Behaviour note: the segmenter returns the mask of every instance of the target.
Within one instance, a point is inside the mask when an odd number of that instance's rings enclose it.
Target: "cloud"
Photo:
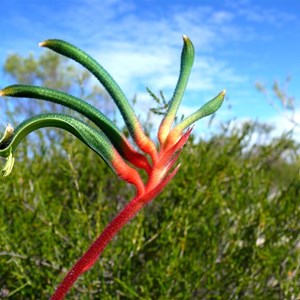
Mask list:
[[[273,136],[279,136],[283,134],[288,132],[292,132],[293,137],[298,141],[300,141],[300,108],[293,112],[293,115],[289,114],[284,114],[280,115],[278,114],[266,120],[266,122],[273,125],[274,126],[274,130],[272,133]],[[291,119],[295,121],[295,123],[292,122]],[[297,125],[294,124],[296,123]]]
[[[240,102],[238,96],[245,90],[253,87],[250,71],[240,66],[248,65],[240,61],[251,56],[247,47],[250,41],[258,42],[267,37],[260,29],[277,23],[286,24],[294,20],[293,15],[277,11],[266,6],[262,7],[253,4],[249,1],[228,1],[217,5],[213,2],[199,5],[197,1],[183,2],[154,1],[90,0],[58,1],[50,2],[41,0],[40,5],[18,3],[12,18],[6,17],[6,28],[14,28],[14,39],[6,39],[0,50],[1,57],[3,49],[13,49],[25,55],[30,51],[42,51],[35,47],[36,43],[46,38],[60,38],[70,41],[85,50],[98,60],[113,76],[123,89],[130,100],[136,92],[143,100],[143,95],[147,86],[156,91],[163,90],[167,98],[171,97],[177,81],[180,65],[180,54],[182,45],[181,34],[188,34],[195,45],[196,55],[194,66],[188,86],[187,93],[183,101],[182,108],[188,110],[196,106],[202,98],[218,93],[223,88],[228,88],[228,94],[236,94],[230,99],[244,107],[247,100],[247,95]],[[15,21],[19,18],[22,22],[22,26],[17,28]],[[23,11],[27,4],[29,9]],[[256,27],[258,23],[262,27]]]
[[[176,86],[180,65],[180,55],[182,44],[181,37],[182,33],[188,33],[195,45],[196,51],[196,57],[194,67],[188,88],[192,91],[206,91],[219,90],[224,88],[225,83],[240,83],[246,80],[245,76],[238,73],[234,68],[229,66],[225,59],[216,57],[213,49],[230,42],[230,38],[236,39],[243,34],[241,29],[233,26],[231,22],[234,18],[232,13],[222,10],[218,11],[210,7],[188,7],[183,10],[179,7],[175,7],[163,17],[159,16],[153,17],[149,14],[135,14],[135,6],[130,6],[124,15],[110,9],[104,4],[105,9],[108,9],[108,13],[105,17],[105,22],[99,21],[100,30],[96,31],[90,25],[91,20],[96,20],[91,16],[86,16],[81,20],[80,35],[90,37],[81,42],[91,54],[109,70],[124,89],[130,94],[143,91],[147,85],[152,88],[161,89],[170,94]],[[86,11],[82,6],[76,14],[82,17],[81,10]],[[93,14],[102,14],[99,7]],[[78,26],[78,22],[72,22],[71,26]]]
[[[190,84],[190,88],[213,90],[216,86],[216,82],[225,79],[231,82],[239,83],[245,79],[244,75],[240,75],[238,71],[228,65],[225,57],[219,58],[218,51],[233,42],[244,41],[254,36],[254,31],[250,24],[241,27],[238,20],[244,18],[251,22],[259,22],[259,18],[263,18],[273,16],[270,22],[278,22],[281,16],[277,17],[273,10],[264,10],[262,14],[258,6],[250,6],[247,1],[242,1],[243,4],[235,4],[235,10],[230,9],[230,5],[220,6],[179,3],[173,5],[162,3],[158,5],[146,2],[111,0],[102,0],[100,6],[97,0],[75,0],[74,3],[69,2],[57,3],[50,5],[42,0],[40,5],[33,10],[34,19],[30,14],[14,17],[22,20],[22,26],[26,30],[25,34],[17,36],[17,40],[25,39],[31,30],[31,40],[37,34],[37,42],[45,38],[63,38],[78,45],[94,55],[112,70],[123,84],[127,86],[136,79],[147,80],[149,85],[161,83],[161,89],[169,89],[175,83],[178,74],[181,43],[180,38],[181,34],[188,34],[194,42],[197,53],[195,68],[203,80],[198,81],[197,74],[195,82]],[[137,87],[129,86],[129,90]]]

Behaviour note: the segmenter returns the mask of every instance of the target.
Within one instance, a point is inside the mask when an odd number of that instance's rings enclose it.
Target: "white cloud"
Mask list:
[[[300,142],[300,108],[294,114],[294,120],[298,123],[298,127],[290,121],[288,116],[278,114],[272,117],[263,120],[256,120],[258,126],[255,131],[251,134],[248,147],[255,145],[253,144],[260,145],[267,144],[271,142],[275,138],[281,137],[285,134],[289,134],[296,141]],[[229,130],[237,129],[235,130],[241,130],[245,124],[250,123],[250,124],[254,122],[251,118],[238,118],[229,122]],[[269,127],[270,130],[259,130],[259,126],[266,129]]]
[[[284,133],[290,132],[291,131],[293,135],[294,138],[298,141],[300,141],[300,107],[299,109],[294,111],[293,116],[285,114],[280,115],[278,114],[273,117],[266,120],[266,122],[274,126],[274,130],[272,133],[273,136],[279,136]],[[295,122],[295,123],[299,125],[295,125],[291,120],[291,117]]]
[[[149,86],[168,91],[174,89],[178,78],[180,54],[182,44],[181,35],[185,33],[189,35],[195,44],[197,54],[193,74],[188,88],[193,91],[220,89],[216,86],[218,81],[231,82],[241,82],[245,78],[227,64],[224,59],[216,58],[213,49],[242,35],[242,30],[232,25],[233,13],[228,11],[215,9],[209,6],[188,6],[182,7],[170,6],[170,11],[162,15],[154,16],[149,13],[138,14],[135,1],[123,2],[119,0],[111,1],[101,1],[101,5],[96,5],[94,0],[79,1],[61,14],[54,15],[55,24],[54,29],[59,24],[70,37],[70,42],[76,35],[76,43],[99,60],[116,78],[122,87],[131,94],[135,92],[140,92],[145,86]]]
[[[147,86],[156,91],[163,90],[169,99],[172,95],[178,76],[182,43],[181,35],[186,34],[190,36],[195,46],[196,54],[194,66],[182,108],[187,111],[190,109],[194,111],[192,100],[205,95],[217,93],[223,88],[227,88],[239,95],[245,85],[251,86],[247,71],[231,64],[236,42],[240,44],[254,40],[260,41],[263,37],[263,33],[257,31],[253,24],[261,23],[265,17],[266,24],[284,23],[294,18],[293,16],[270,9],[264,10],[248,1],[235,2],[230,0],[224,5],[200,5],[196,2],[176,4],[159,4],[153,5],[151,10],[141,9],[141,5],[138,1],[106,0],[101,0],[101,6],[98,0],[76,0],[72,2],[64,1],[64,11],[58,9],[60,0],[51,6],[48,1],[41,1],[41,5],[37,6],[33,16],[24,14],[22,23],[27,36],[18,33],[15,37],[16,50],[26,55],[28,49],[35,51],[34,45],[44,38],[62,38],[74,43],[92,55],[109,71],[124,90],[130,100],[136,92],[139,96],[144,93]],[[161,5],[167,5],[167,9],[163,10]],[[29,29],[31,29],[30,41],[28,39]],[[21,48],[26,43],[26,52]]]
[[[95,50],[93,55],[99,62],[103,62],[104,67],[111,73],[116,80],[125,90],[131,94],[145,90],[146,86],[162,89],[167,89],[172,88],[175,86],[179,69],[178,57],[180,57],[180,52],[178,53],[167,46],[159,47],[153,45],[149,45],[146,50],[141,48],[137,45],[129,42],[117,42],[109,44],[109,52],[104,49],[97,53]],[[176,60],[177,64],[173,64]]]
[[[163,13],[156,14],[156,7],[153,3],[153,10],[145,10],[141,12],[140,4],[134,1],[108,0],[102,0],[100,6],[97,0],[74,0],[74,5],[65,5],[62,12],[53,4],[52,9],[56,8],[56,13],[50,12],[47,2],[42,2],[36,15],[42,18],[43,22],[30,19],[30,15],[21,18],[27,20],[25,28],[31,28],[28,23],[34,23],[40,30],[31,34],[39,34],[43,32],[51,38],[55,36],[66,39],[77,44],[93,55],[116,76],[122,86],[131,93],[142,85],[157,86],[165,90],[173,88],[177,81],[181,43],[180,38],[181,34],[188,34],[195,44],[197,56],[195,62],[195,70],[188,88],[194,90],[215,90],[219,81],[239,83],[246,80],[244,75],[240,75],[238,71],[229,66],[224,57],[220,58],[216,55],[221,48],[235,41],[243,41],[253,37],[253,30],[250,25],[241,27],[236,20],[241,17],[253,22],[258,22],[260,18],[267,17],[278,21],[279,17],[271,10],[260,11],[258,6],[252,6],[246,1],[221,7],[209,5],[186,4],[186,3],[167,5],[167,10]],[[229,8],[234,5],[234,9]]]

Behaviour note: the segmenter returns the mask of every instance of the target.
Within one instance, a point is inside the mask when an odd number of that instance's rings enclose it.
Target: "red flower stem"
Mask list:
[[[123,209],[109,224],[89,248],[75,264],[65,277],[54,293],[50,300],[62,300],[71,288],[81,274],[87,271],[92,267],[108,244],[113,238],[122,228],[127,223],[137,214],[139,210],[158,195],[162,191],[165,186],[173,177],[177,173],[179,166],[176,167],[167,177],[166,174],[170,169],[177,159],[177,154],[175,157],[171,158],[168,164],[166,158],[164,161],[166,165],[159,166],[159,163],[154,165],[151,171],[146,187],[126,205]],[[182,146],[179,140],[179,146],[182,147]],[[175,153],[171,152],[171,157]],[[174,149],[175,152],[179,149]],[[188,133],[186,137],[187,138],[189,133]]]
[[[107,245],[126,223],[128,223],[146,203],[142,201],[141,197],[134,197],[124,208],[111,222],[83,255],[76,263],[68,273],[65,277],[61,283],[57,288],[50,300],[59,300],[63,299],[75,282],[80,275],[85,272],[92,267]]]

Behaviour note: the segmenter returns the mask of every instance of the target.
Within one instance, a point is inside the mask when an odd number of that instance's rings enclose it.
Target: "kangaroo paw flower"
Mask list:
[[[77,112],[94,123],[95,127],[92,127],[81,120],[68,115],[53,113],[36,115],[24,121],[15,130],[8,124],[0,143],[0,157],[6,157],[6,162],[2,172],[4,176],[8,176],[12,170],[15,161],[14,154],[18,146],[27,135],[34,131],[44,127],[53,127],[65,130],[72,134],[103,159],[113,172],[121,179],[135,186],[136,190],[135,195],[103,231],[67,274],[52,296],[52,300],[62,300],[80,275],[92,267],[113,237],[148,203],[158,196],[179,170],[180,164],[173,168],[179,157],[183,147],[187,142],[192,130],[190,126],[198,120],[217,111],[222,104],[225,96],[225,90],[195,112],[173,127],[174,121],[186,88],[194,60],[195,52],[192,42],[187,36],[183,36],[183,45],[179,76],[175,90],[166,112],[159,127],[157,135],[159,142],[159,146],[146,135],[132,107],[121,89],[109,73],[97,62],[85,52],[71,44],[57,39],[43,41],[40,46],[46,47],[79,63],[92,73],[104,87],[115,102],[135,143],[139,150],[135,149],[122,133],[120,129],[99,110],[81,99],[59,91],[36,86],[20,85],[13,85],[0,90],[0,96],[5,96],[23,98],[32,98],[57,103]],[[138,169],[146,170],[147,178],[143,181]]]

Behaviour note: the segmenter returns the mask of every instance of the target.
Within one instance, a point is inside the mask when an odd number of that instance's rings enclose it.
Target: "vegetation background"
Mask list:
[[[279,137],[271,138],[271,128],[267,125],[248,122],[235,128],[231,123],[221,125],[219,131],[205,140],[200,141],[193,136],[181,154],[181,169],[162,194],[136,216],[116,237],[93,268],[79,279],[66,299],[300,299],[300,211],[299,144],[290,132]],[[115,177],[100,159],[73,137],[61,131],[48,129],[40,131],[23,142],[18,149],[14,171],[8,178],[0,178],[0,299],[47,299],[67,271],[108,223],[134,194],[132,188]],[[71,92],[97,105],[108,115],[115,119],[115,107],[110,104],[108,96],[100,89],[94,86],[89,74],[67,63],[64,59],[48,52],[40,57],[12,55],[6,61],[4,72],[16,82],[42,85]],[[22,99],[1,99],[1,106],[14,124],[34,113],[51,109],[61,111],[60,106]],[[149,132],[152,128],[149,120],[144,125]]]

